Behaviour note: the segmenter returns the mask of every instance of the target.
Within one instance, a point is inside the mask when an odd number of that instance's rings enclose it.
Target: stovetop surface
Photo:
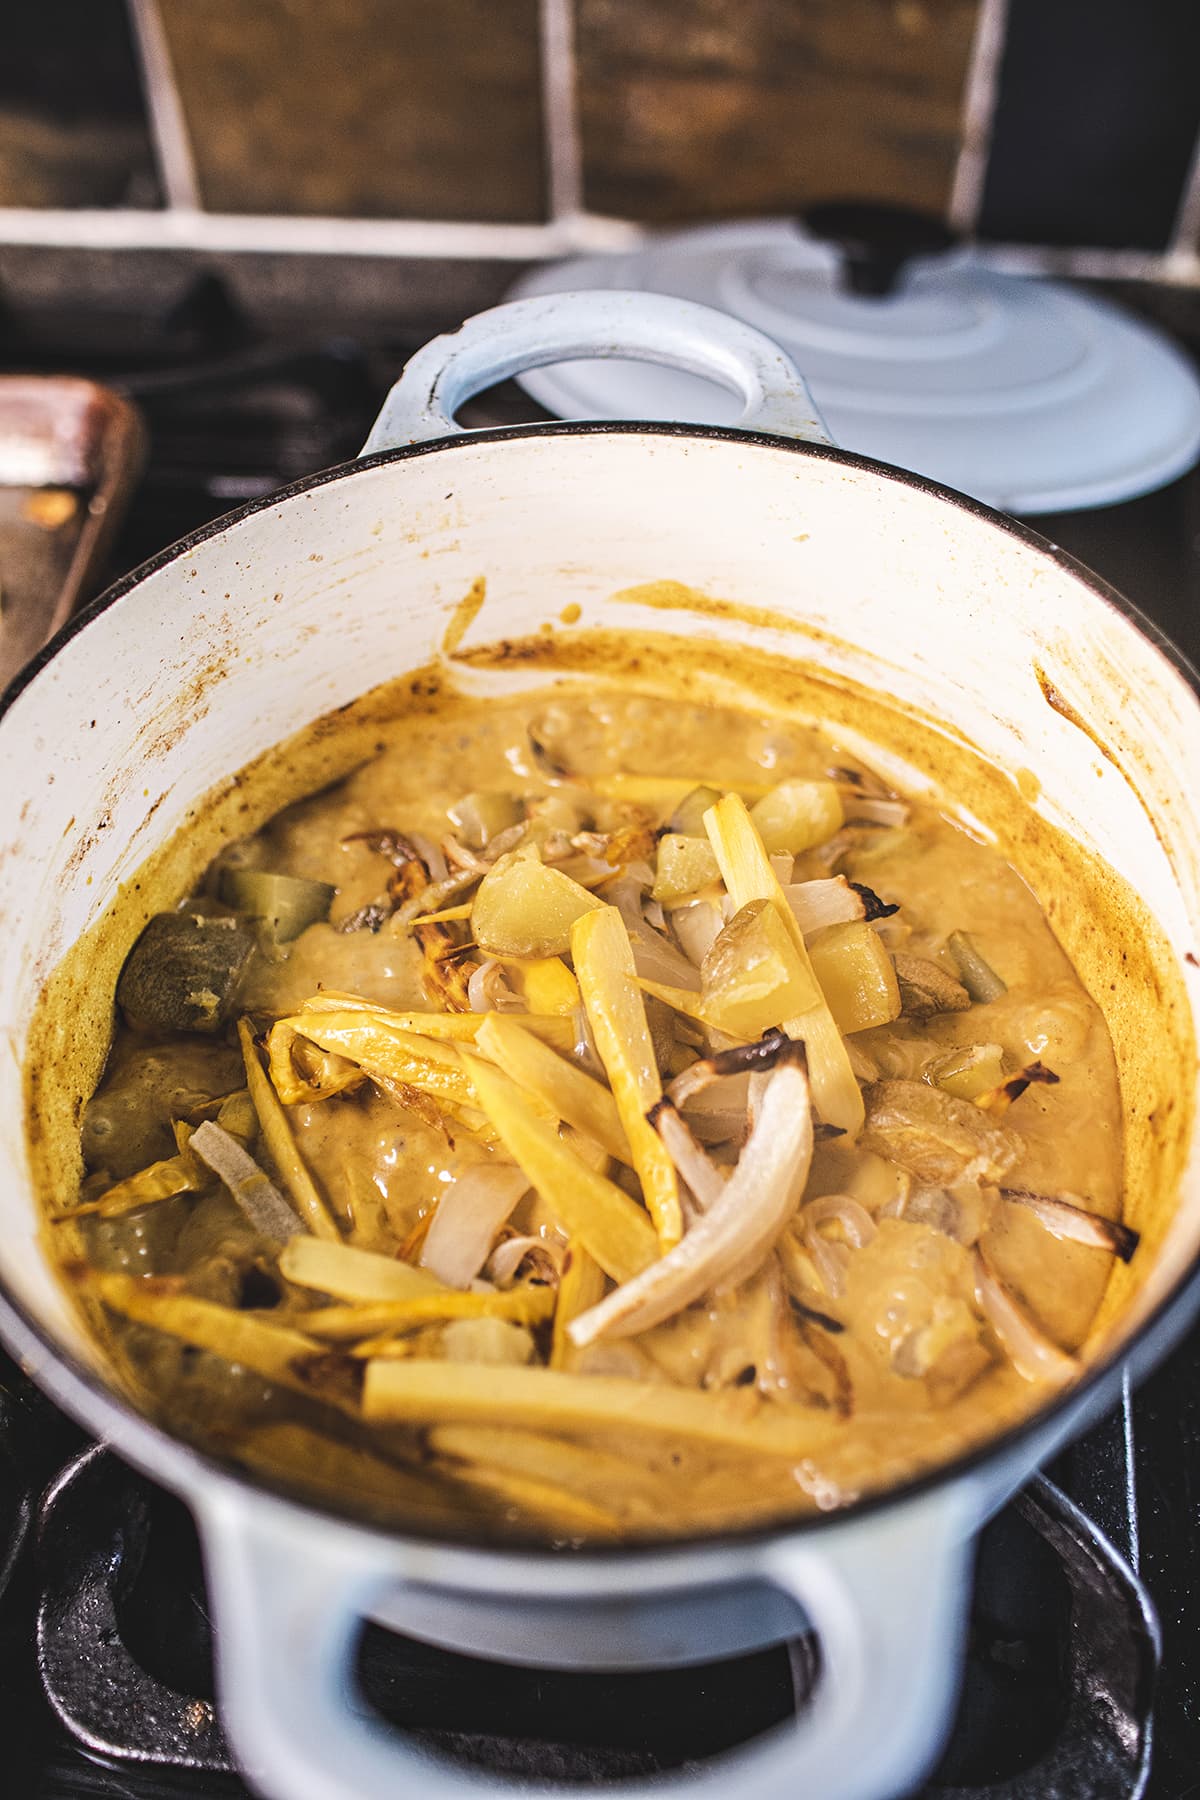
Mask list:
[[[1146,1596],[1120,1558],[1139,1572],[1161,1622],[1162,1652],[1154,1714],[1150,1800],[1189,1800],[1200,1793],[1200,1660],[1193,1649],[1200,1608],[1200,1335],[1049,1471],[1061,1492],[1036,1484],[986,1530],[981,1546],[968,1664],[955,1734],[927,1792],[947,1800],[1101,1800],[1143,1791],[1156,1654]],[[211,1650],[196,1541],[184,1509],[89,1443],[2,1362],[0,1391],[0,1791],[34,1800],[240,1795],[212,1709]],[[26,317],[0,305],[0,367],[82,372],[124,387],[144,409],[152,440],[146,473],[112,555],[112,577],[233,506],[356,453],[389,382],[428,328],[356,340],[322,328],[283,337],[242,316],[215,274],[186,285],[169,312],[148,320],[135,310],[82,317],[67,302]],[[593,1781],[683,1767],[787,1718],[813,1677],[812,1647],[799,1644],[710,1668],[637,1677],[557,1675],[473,1663],[368,1629],[359,1664],[365,1694],[388,1719],[491,1771]],[[1193,660],[1200,658],[1200,473],[1122,507],[1030,521],[1126,593]],[[539,415],[514,387],[471,404],[474,422],[511,423]],[[1177,336],[1200,353],[1200,306],[1171,313]],[[1088,1531],[1087,1518],[1107,1534],[1117,1559]],[[1158,296],[1123,294],[1154,312]]]

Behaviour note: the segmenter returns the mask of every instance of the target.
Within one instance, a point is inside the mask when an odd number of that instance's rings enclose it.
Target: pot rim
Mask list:
[[[411,1546],[529,1563],[551,1557],[599,1568],[636,1560],[761,1549],[772,1542],[844,1526],[918,1499],[944,1483],[965,1479],[1028,1448],[1032,1441],[1072,1415],[1109,1406],[1120,1387],[1126,1363],[1136,1352],[1156,1361],[1178,1338],[1200,1299],[1200,1251],[1130,1339],[1088,1369],[1082,1379],[1009,1429],[895,1486],[858,1498],[845,1507],[737,1530],[564,1549],[544,1542],[451,1536],[430,1529],[396,1528],[365,1518],[352,1507],[302,1495],[286,1481],[242,1468],[173,1435],[138,1410],[71,1349],[61,1347],[10,1289],[0,1265],[0,1335],[41,1385],[89,1428],[100,1424],[106,1444],[188,1497],[214,1484],[251,1502],[266,1499],[365,1533],[395,1547]],[[152,575],[191,554],[210,540],[255,514],[363,471],[457,448],[539,437],[594,436],[687,438],[783,451],[840,464],[926,493],[1041,554],[1087,587],[1095,598],[1121,615],[1174,666],[1200,705],[1200,673],[1164,632],[1111,584],[1028,525],[942,483],[835,446],[731,427],[655,421],[549,421],[469,431],[386,450],[332,466],[254,499],[180,538],[113,583],[64,625],[0,695],[0,724],[16,700],[66,644]]]

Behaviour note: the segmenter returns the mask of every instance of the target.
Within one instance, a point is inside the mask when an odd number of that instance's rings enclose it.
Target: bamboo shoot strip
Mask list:
[[[464,1054],[464,1060],[478,1099],[507,1150],[522,1169],[569,1238],[578,1237],[602,1268],[618,1282],[628,1279],[654,1260],[658,1250],[655,1233],[644,1211],[617,1186],[591,1168],[565,1144],[551,1125],[534,1115],[524,1095],[506,1075],[478,1057]]]
[[[340,1241],[341,1234],[297,1148],[283,1107],[260,1061],[249,1019],[239,1020],[238,1031],[249,1091],[264,1142],[277,1171],[298,1212],[314,1236],[331,1241]]]
[[[341,1243],[334,1244],[305,1236],[295,1236],[280,1251],[279,1272],[289,1282],[348,1302],[383,1303],[438,1293],[443,1286],[434,1276],[401,1260]]]
[[[231,1363],[236,1363],[269,1380],[357,1414],[357,1402],[349,1375],[339,1384],[319,1385],[318,1378],[308,1372],[315,1359],[325,1354],[325,1347],[294,1330],[245,1312],[228,1308],[176,1290],[171,1279],[147,1279],[89,1270],[82,1279],[85,1290],[125,1317],[153,1327]]]
[[[606,1287],[605,1274],[577,1237],[568,1246],[562,1274],[558,1286],[550,1361],[551,1368],[566,1369],[571,1365],[573,1349],[567,1329],[574,1318],[596,1305],[603,1297]]]
[[[592,1138],[612,1156],[629,1165],[631,1151],[612,1095],[599,1083],[525,1030],[524,1025],[513,1015],[504,1016],[494,1012],[486,1014],[476,1039],[477,1046],[521,1087],[531,1091],[556,1111],[558,1117]]]
[[[265,1173],[232,1135],[211,1121],[205,1121],[193,1134],[188,1146],[221,1180],[238,1206],[264,1238],[283,1244],[305,1228],[299,1216]]]
[[[662,1096],[662,1087],[626,925],[616,907],[603,907],[578,919],[572,929],[571,950],[587,1016],[606,1073],[647,1207],[664,1251],[678,1244],[682,1236],[682,1216],[674,1167],[664,1146],[644,1116]]]
[[[811,1007],[782,1024],[787,1036],[805,1041],[814,1102],[823,1119],[856,1137],[862,1126],[865,1112],[862,1097],[845,1045],[814,976],[803,935],[743,801],[735,794],[728,794],[705,815],[705,824],[726,885],[737,910],[757,899],[771,899],[784,922],[816,997]]]
[[[525,1325],[542,1323],[554,1313],[555,1290],[547,1286],[524,1286],[502,1291],[463,1291],[448,1289],[390,1302],[318,1308],[301,1316],[304,1331],[323,1342],[349,1344],[423,1324],[461,1318],[498,1318]]]
[[[580,1375],[536,1367],[480,1366],[416,1358],[368,1362],[363,1397],[363,1415],[371,1423],[508,1425],[554,1432],[610,1431],[671,1436],[794,1459],[812,1455],[844,1433],[845,1427],[833,1414],[783,1403],[764,1403],[746,1388],[711,1391],[678,1388],[626,1378]]]

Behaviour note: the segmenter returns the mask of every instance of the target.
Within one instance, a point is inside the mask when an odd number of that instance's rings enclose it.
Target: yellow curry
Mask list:
[[[82,1122],[83,1185],[54,1215],[65,1267],[143,1404],[175,1433],[403,1527],[577,1541],[727,1529],[845,1505],[1016,1422],[1069,1380],[1115,1261],[1135,1255],[1137,1235],[1121,1224],[1122,1130],[1116,1067],[1106,1027],[1025,883],[999,854],[811,728],[775,717],[580,683],[497,701],[451,695],[391,722],[370,762],[221,851],[194,893],[147,924],[121,971],[112,1052]]]

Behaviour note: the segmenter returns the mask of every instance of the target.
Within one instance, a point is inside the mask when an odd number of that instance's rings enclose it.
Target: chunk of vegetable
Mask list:
[[[560,957],[527,960],[503,960],[507,978],[533,1014],[561,1016],[571,1015],[581,1003],[577,981],[565,962]]]
[[[814,935],[807,945],[812,967],[839,1031],[851,1033],[888,1023],[900,1016],[901,996],[893,962],[877,933],[862,921],[830,926]]]
[[[507,1150],[522,1169],[566,1234],[580,1239],[597,1262],[616,1280],[626,1280],[653,1260],[657,1252],[656,1235],[644,1211],[612,1182],[592,1169],[563,1142],[554,1129],[532,1111],[523,1094],[507,1076],[477,1056],[463,1056],[477,1098]]]
[[[984,958],[967,932],[957,930],[947,938],[947,945],[958,966],[962,982],[972,1000],[979,1004],[987,1004],[1001,997],[1007,990],[1007,985]]]
[[[668,822],[669,831],[687,837],[706,839],[703,817],[704,813],[721,799],[721,791],[711,786],[700,785],[693,788],[681,798]]]
[[[279,1273],[289,1282],[345,1301],[367,1303],[395,1301],[436,1292],[441,1285],[434,1276],[403,1261],[342,1243],[334,1243],[298,1234],[285,1243],[279,1258]]]
[[[930,1073],[936,1085],[944,1091],[962,1100],[972,1100],[998,1087],[1004,1080],[1004,1049],[998,1044],[981,1044],[952,1049],[931,1066]]]
[[[705,816],[705,823],[727,887],[738,909],[754,900],[769,898],[787,927],[803,969],[813,984],[815,1001],[783,1024],[788,1036],[805,1041],[814,1102],[825,1121],[853,1135],[860,1130],[863,1118],[863,1101],[847,1050],[814,975],[802,933],[776,877],[763,844],[745,806],[737,795],[728,795]]]
[[[248,1089],[264,1142],[277,1171],[298,1213],[314,1236],[339,1242],[341,1234],[297,1147],[281,1102],[260,1060],[249,1019],[239,1020],[238,1032],[246,1073]]]
[[[476,850],[484,848],[492,839],[519,822],[522,815],[519,800],[513,795],[500,790],[480,790],[468,794],[448,809],[448,816],[467,845]]]
[[[263,921],[277,942],[284,943],[295,939],[311,924],[327,918],[337,889],[329,884],[262,870],[228,867],[221,873],[220,898],[238,911]]]
[[[816,990],[803,968],[785,924],[769,899],[760,899],[743,906],[724,927],[701,964],[702,1006],[706,1020],[736,1037],[751,1039],[805,1010],[816,999]]]
[[[930,959],[898,951],[892,958],[900,991],[903,1012],[910,1018],[924,1020],[942,1013],[964,1011],[972,1004],[967,989]]]
[[[255,948],[255,937],[245,924],[234,918],[208,918],[190,912],[156,914],[148,923],[127,958],[117,984],[116,999],[133,1029],[214,1033],[221,1031],[234,1010],[238,984]]]
[[[479,1048],[522,1088],[536,1095],[562,1119],[602,1146],[609,1155],[631,1164],[631,1152],[613,1096],[598,1082],[525,1031],[514,1015],[487,1014],[476,1040]]]
[[[616,907],[604,907],[579,919],[572,930],[571,950],[587,1016],[606,1073],[647,1207],[657,1230],[660,1248],[668,1250],[682,1237],[682,1217],[674,1168],[665,1149],[644,1116],[661,1097],[662,1087],[627,929]]]
[[[750,1389],[707,1392],[623,1378],[579,1375],[543,1368],[484,1369],[423,1359],[368,1362],[362,1409],[367,1421],[415,1424],[497,1423],[555,1431],[601,1430],[662,1435],[791,1458],[813,1454],[842,1434],[845,1428],[831,1414],[784,1403],[762,1404]]]
[[[559,955],[569,949],[572,924],[581,916],[601,906],[602,902],[559,870],[531,858],[512,853],[501,857],[480,883],[472,913],[472,928],[476,942],[488,953],[498,957],[543,958]]]
[[[673,834],[666,834],[659,842],[652,898],[667,906],[680,905],[720,880],[716,859],[706,838]]]
[[[795,856],[823,842],[834,834],[844,823],[842,796],[837,784],[831,781],[794,779],[780,783],[754,805],[750,814],[768,855],[784,853]]]

